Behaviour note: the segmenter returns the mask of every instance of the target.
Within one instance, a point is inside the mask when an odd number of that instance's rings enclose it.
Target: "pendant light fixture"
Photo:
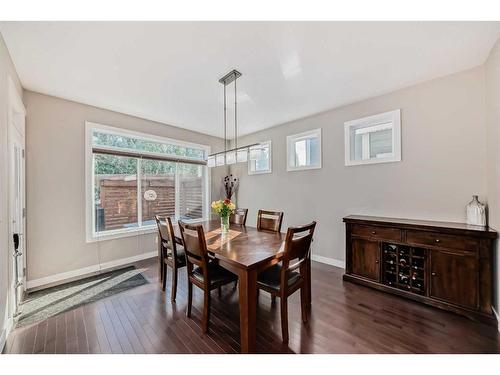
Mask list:
[[[227,165],[231,165],[237,163],[247,162],[250,156],[250,160],[257,160],[260,156],[260,143],[242,146],[238,146],[237,108],[237,79],[242,75],[238,70],[233,70],[218,80],[223,86],[223,109],[224,115],[223,119],[224,133],[224,150],[217,153],[212,154],[208,156],[207,163],[207,167],[214,167]],[[227,150],[227,98],[226,96],[227,86],[234,82],[234,148]]]

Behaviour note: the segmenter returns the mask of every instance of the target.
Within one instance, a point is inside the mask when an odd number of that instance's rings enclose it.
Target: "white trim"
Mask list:
[[[344,137],[345,159],[345,166],[350,166],[382,163],[397,162],[401,161],[401,109],[390,111],[362,118],[345,122],[344,125]],[[370,126],[379,126],[387,123],[392,123],[392,141],[393,149],[392,156],[388,157],[359,160],[351,160],[351,146],[352,142],[351,137],[351,128],[362,128]]]
[[[7,330],[5,329],[3,329],[0,335],[0,353],[2,353],[6,343],[7,335]]]
[[[336,259],[317,255],[312,254],[311,257],[312,260],[315,261],[326,264],[345,269],[345,262],[341,260]]]
[[[134,236],[154,233],[157,231],[156,224],[148,225],[149,226],[127,228],[112,230],[95,234],[91,239],[87,239],[87,243],[90,243],[103,241],[121,238],[125,238]]]
[[[6,320],[6,325],[3,330],[0,336],[0,354],[3,352],[7,339],[13,327],[13,319],[14,318],[10,317]]]
[[[146,234],[155,231],[148,226],[146,227],[129,228],[111,231],[101,234],[95,233],[94,228],[95,219],[94,200],[94,183],[93,172],[94,168],[92,150],[92,138],[94,130],[111,134],[117,134],[152,141],[171,144],[204,150],[207,156],[211,151],[211,146],[194,143],[181,141],[173,139],[129,130],[88,121],[85,121],[85,181],[86,197],[85,201],[86,223],[86,242],[89,243],[98,241],[129,237],[137,233]],[[202,213],[208,214],[210,211],[208,207],[211,193],[211,182],[210,173],[205,173],[205,197],[204,204],[207,206],[202,208]],[[187,158],[179,156],[179,163],[183,160],[187,162],[194,160],[193,158]],[[138,188],[138,210],[141,202],[141,192]],[[155,153],[150,153],[141,151],[141,153],[155,155]],[[102,147],[111,150],[118,148],[108,147]],[[199,220],[207,220],[207,216]],[[138,164],[137,174],[139,170],[140,165]],[[179,212],[176,208],[176,216]]]
[[[128,136],[148,141],[154,141],[188,147],[193,148],[197,148],[205,150],[207,153],[207,157],[211,150],[211,146],[206,145],[183,141],[161,136],[124,129],[123,128],[106,125],[89,121],[85,121],[86,128],[91,126],[92,130],[96,129],[102,132],[110,134],[118,134]],[[113,149],[113,147],[103,146],[98,146],[101,148],[106,148]],[[185,157],[175,155],[176,158],[183,158]],[[187,160],[193,160],[193,158],[185,158]],[[123,150],[123,148],[114,148],[117,149]],[[149,153],[146,151],[142,151],[140,152]],[[155,153],[151,153],[152,155],[157,154]]]
[[[2,333],[0,336],[0,353],[2,353],[5,346],[5,342],[7,341],[7,330],[3,328]]]
[[[286,156],[287,172],[308,170],[315,169],[322,169],[322,131],[321,127],[316,129],[310,130],[300,133],[292,135],[287,136],[286,141],[286,149],[287,151]],[[290,160],[291,144],[299,140],[307,139],[310,138],[319,138],[319,162],[317,165],[299,166],[299,167],[291,165]]]
[[[492,310],[497,320],[497,328],[500,333],[500,317],[496,310],[492,306]]]
[[[0,354],[3,352],[7,339],[13,327],[13,323],[14,321],[12,316],[11,316],[7,318],[8,314],[8,312],[6,308],[5,317],[5,326],[3,330],[0,335]]]
[[[152,258],[158,256],[157,250],[150,252],[129,257],[94,265],[86,267],[41,278],[27,281],[27,288],[28,290],[63,281],[75,278],[80,278],[87,275],[112,268],[136,262],[142,260]]]
[[[267,174],[272,173],[272,142],[273,141],[270,140],[258,143],[262,146],[268,146],[269,152],[269,168],[268,170],[260,171],[252,171],[251,168],[252,164],[252,160],[249,159],[247,165],[248,163],[248,175],[252,175]]]

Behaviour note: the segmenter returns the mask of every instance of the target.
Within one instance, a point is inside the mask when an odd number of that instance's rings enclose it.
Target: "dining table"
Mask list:
[[[197,223],[203,226],[208,252],[218,260],[218,264],[238,276],[241,353],[254,353],[256,348],[257,283],[257,277],[259,272],[280,262],[283,255],[286,234],[282,233],[263,230],[243,225],[231,224],[228,233],[222,233],[220,220],[208,220]],[[311,302],[310,261],[308,256],[306,299],[309,307]],[[175,224],[174,231],[176,237],[181,237],[179,226]]]

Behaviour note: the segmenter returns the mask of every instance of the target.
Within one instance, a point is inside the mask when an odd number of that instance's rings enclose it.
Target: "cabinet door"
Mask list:
[[[380,281],[380,242],[361,239],[352,239],[352,273],[356,275],[377,281]]]
[[[449,302],[458,305],[475,309],[477,308],[478,294],[478,284],[477,261],[474,256],[450,253],[436,250],[431,250],[431,258],[430,295],[435,298]]]

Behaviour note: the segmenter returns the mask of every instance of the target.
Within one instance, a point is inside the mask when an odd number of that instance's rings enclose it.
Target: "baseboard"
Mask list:
[[[5,327],[0,335],[0,354],[2,353],[5,347],[6,342],[9,334],[12,329],[13,323],[13,319],[11,318],[9,318],[6,323],[6,327]]]
[[[337,259],[315,255],[313,254],[311,257],[312,260],[315,261],[326,264],[341,268],[345,268],[345,262]]]
[[[497,311],[492,307],[492,310],[496,318],[497,322],[497,328],[500,333],[500,317]]]
[[[83,276],[89,276],[104,270],[109,270],[113,268],[133,263],[138,261],[155,257],[159,254],[156,251],[145,253],[130,257],[94,265],[78,269],[41,278],[27,281],[27,290],[32,291],[35,289],[40,289],[43,287],[52,286],[61,283],[70,281]]]
[[[6,343],[7,334],[7,330],[5,329],[3,329],[1,334],[0,337],[0,354],[2,353]]]

